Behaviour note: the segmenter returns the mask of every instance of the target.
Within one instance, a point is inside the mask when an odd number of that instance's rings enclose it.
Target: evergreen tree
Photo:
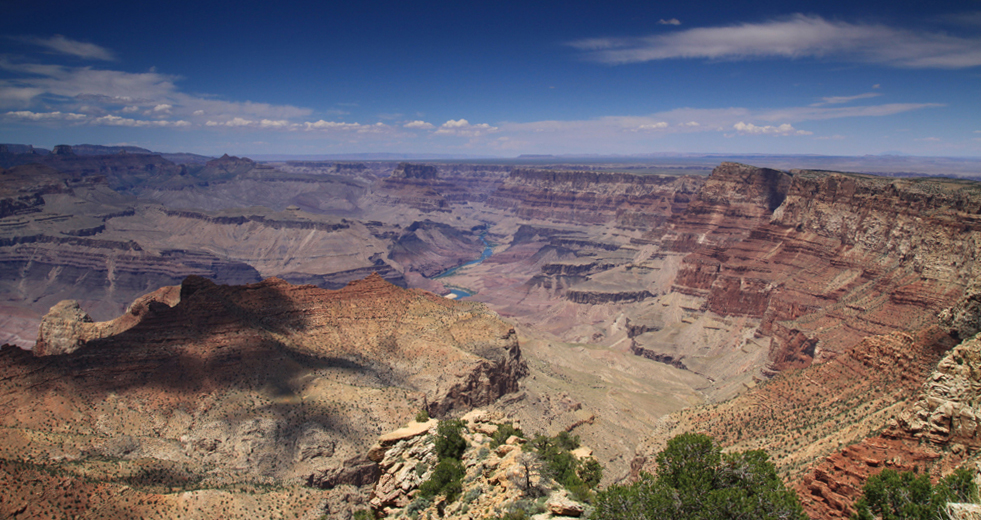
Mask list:
[[[644,473],[638,481],[630,485],[613,486],[599,493],[593,518],[600,520],[643,520],[668,518],[680,520],[714,520],[729,519],[752,520],[807,520],[795,493],[785,487],[765,452],[757,450],[724,455],[708,435],[686,433],[671,439],[664,450],[657,455],[658,470],[656,475]]]

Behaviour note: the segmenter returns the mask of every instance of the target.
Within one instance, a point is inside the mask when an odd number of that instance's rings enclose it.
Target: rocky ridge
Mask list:
[[[166,289],[133,305],[130,315],[111,323],[91,323],[69,302],[49,315],[38,357],[11,346],[0,349],[0,403],[3,471],[15,481],[37,470],[96,480],[108,495],[103,503],[121,507],[132,499],[144,500],[149,516],[167,517],[187,492],[220,495],[227,506],[243,507],[244,490],[265,485],[285,492],[275,500],[309,512],[318,502],[300,488],[317,475],[336,473],[338,491],[320,493],[322,501],[353,493],[351,486],[364,482],[344,471],[366,452],[377,434],[401,424],[423,407],[436,417],[487,404],[514,389],[525,370],[513,329],[477,304],[451,301],[428,293],[401,289],[373,276],[334,292],[273,279],[247,286],[219,286],[199,277],[190,277],[178,288]],[[44,517],[62,498],[27,501],[27,482],[10,487],[12,499],[0,504],[5,515],[24,507],[34,517]],[[91,489],[82,485],[65,490],[67,498]],[[92,504],[64,508],[84,513]],[[197,504],[216,513],[220,504]],[[114,461],[109,469],[99,465],[105,459]],[[292,488],[299,503],[285,496]]]
[[[424,423],[411,423],[406,427],[382,436],[369,453],[369,457],[377,462],[381,473],[373,489],[369,504],[375,513],[386,519],[405,519],[423,517],[471,520],[497,517],[510,512],[524,512],[536,520],[582,517],[587,506],[570,498],[566,490],[547,476],[540,463],[522,449],[525,439],[513,436],[495,447],[492,436],[504,424],[515,426],[502,416],[482,410],[473,410],[462,417],[465,427],[462,434],[467,446],[461,459],[466,472],[460,497],[449,503],[442,497],[431,500],[418,496],[419,486],[431,477],[437,462],[435,443],[438,421],[434,420]],[[574,453],[579,458],[591,458],[591,449],[581,448]]]

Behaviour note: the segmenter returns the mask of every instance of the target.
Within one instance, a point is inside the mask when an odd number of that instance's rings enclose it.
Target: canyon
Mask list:
[[[532,432],[573,432],[592,448],[609,484],[653,469],[653,456],[674,433],[703,430],[729,449],[765,449],[814,519],[847,517],[864,477],[881,467],[916,468],[938,475],[977,460],[972,370],[977,343],[981,184],[957,178],[890,177],[820,170],[772,169],[724,161],[705,176],[678,168],[661,172],[603,171],[583,165],[538,165],[300,161],[265,163],[230,156],[180,164],[153,154],[82,155],[64,147],[56,154],[0,153],[0,320],[4,422],[3,480],[21,495],[66,484],[71,490],[37,503],[2,503],[43,518],[87,493],[121,511],[140,501],[173,513],[181,509],[253,511],[260,507],[344,516],[368,504],[368,490],[379,475],[365,455],[377,436],[402,426],[420,409],[444,419],[479,406]],[[435,276],[481,256],[486,241],[493,253],[481,262]],[[473,294],[462,302],[443,298],[452,288]]]

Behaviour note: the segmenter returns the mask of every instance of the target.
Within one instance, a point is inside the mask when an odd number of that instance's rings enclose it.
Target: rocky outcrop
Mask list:
[[[581,304],[590,304],[590,305],[631,303],[638,302],[654,296],[647,290],[638,291],[628,291],[606,292],[579,290],[567,290],[564,296],[570,301]]]
[[[436,188],[437,180],[437,169],[432,166],[401,163],[388,178],[382,180],[377,186],[372,195],[377,204],[388,206],[399,206],[404,205],[425,213],[450,211],[450,204]]]
[[[924,384],[918,397],[898,419],[894,427],[900,432],[918,439],[928,440],[932,445],[943,446],[957,444],[974,448],[981,447],[981,337],[976,336],[952,348],[937,365],[935,370]]]
[[[162,309],[172,307],[180,302],[181,286],[171,286],[162,288],[141,297],[134,301],[123,315],[109,322],[94,323],[91,317],[82,310],[78,302],[74,300],[65,300],[58,303],[42,318],[36,343],[32,351],[35,356],[42,356],[70,354],[89,342],[121,333],[138,324],[152,313]]]
[[[438,178],[437,169],[435,166],[406,163],[400,163],[391,174],[391,178],[402,179],[434,180]]]
[[[900,472],[909,471],[928,473],[935,467],[940,454],[931,448],[888,436],[879,435],[864,440],[828,457],[802,477],[794,487],[808,516],[817,519],[840,519],[851,518],[854,513],[854,503],[862,494],[862,488],[867,478],[887,468]]]
[[[796,487],[809,514],[814,518],[848,518],[853,512],[853,504],[860,496],[865,480],[885,468],[901,471],[914,471],[940,477],[963,464],[977,464],[977,449],[981,444],[978,418],[981,414],[978,403],[981,392],[981,338],[974,337],[959,344],[948,351],[925,380],[916,396],[903,403],[901,412],[887,424],[884,433],[863,440],[829,456],[803,475]]]
[[[369,504],[374,512],[382,518],[395,520],[429,516],[451,519],[493,518],[509,512],[538,513],[535,517],[544,520],[557,517],[579,517],[585,509],[583,504],[570,498],[568,492],[550,478],[539,460],[522,449],[525,439],[513,435],[500,445],[491,436],[501,424],[514,425],[500,415],[475,410],[462,417],[464,427],[460,433],[467,444],[461,459],[465,472],[460,497],[450,503],[440,496],[428,499],[419,495],[419,487],[433,475],[438,459],[435,449],[438,422],[416,423],[381,437],[373,451],[382,473],[373,489]],[[585,457],[589,448],[579,451]]]
[[[74,156],[75,154],[71,146],[62,144],[64,145],[56,145],[52,151],[52,155],[59,156]]]
[[[687,370],[687,368],[680,357],[676,359],[673,355],[664,353],[659,353],[641,346],[634,343],[630,349],[633,354],[661,363],[667,364],[682,370]]]

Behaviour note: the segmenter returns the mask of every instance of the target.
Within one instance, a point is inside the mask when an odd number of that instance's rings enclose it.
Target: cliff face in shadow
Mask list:
[[[180,486],[205,489],[255,484],[302,485],[312,474],[341,468],[367,450],[378,434],[400,426],[422,408],[437,416],[488,404],[518,387],[518,380],[526,371],[514,330],[479,304],[453,301],[428,293],[396,287],[373,275],[335,292],[273,279],[245,286],[220,286],[200,277],[188,277],[180,287],[158,291],[137,302],[127,315],[108,323],[95,323],[66,303],[46,316],[35,355],[9,346],[0,351],[3,461],[26,461],[71,472],[108,457],[118,461],[120,474],[97,470],[87,475],[118,491],[143,466],[165,465],[182,478]],[[148,478],[136,493],[153,493],[165,480]],[[51,501],[27,505],[32,512],[51,505]],[[2,504],[7,509],[23,497]]]

